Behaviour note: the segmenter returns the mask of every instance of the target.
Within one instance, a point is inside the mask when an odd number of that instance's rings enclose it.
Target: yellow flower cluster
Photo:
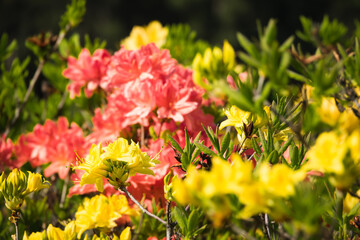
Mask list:
[[[315,170],[330,174],[330,181],[337,187],[341,189],[346,189],[352,184],[360,172],[360,158],[359,154],[360,144],[360,127],[349,133],[346,132],[338,133],[334,131],[321,133],[315,143],[308,152],[308,156],[309,160],[305,167],[310,170]]]
[[[23,202],[25,197],[29,194],[40,190],[44,188],[48,188],[50,183],[44,180],[41,174],[37,173],[28,172],[28,176],[23,172],[15,167],[10,173],[6,179],[3,171],[0,177],[0,191],[5,199],[5,204],[7,208],[13,211],[19,210]]]
[[[229,73],[235,66],[235,52],[232,46],[225,39],[223,46],[223,51],[218,47],[214,47],[213,49],[209,48],[206,49],[204,55],[198,53],[195,57],[192,64],[193,68],[193,78],[195,83],[200,86],[210,91],[212,87],[208,84],[213,82],[213,80],[217,80],[221,78],[226,78]],[[207,79],[207,84],[204,79]]]
[[[134,26],[130,34],[130,36],[123,40],[121,44],[127,49],[130,50],[136,50],[141,48],[139,47],[146,45],[150,43],[155,43],[156,46],[160,48],[165,42],[168,34],[168,30],[167,28],[162,26],[160,22],[156,21],[152,21],[145,27],[138,26]]]
[[[94,184],[95,182],[98,191],[103,191],[103,177],[108,178],[109,182],[118,188],[127,184],[125,183],[129,176],[133,176],[137,173],[154,175],[153,171],[149,168],[154,166],[160,161],[150,158],[145,152],[141,152],[139,145],[131,141],[130,145],[127,140],[123,138],[119,138],[112,143],[111,143],[106,147],[102,147],[101,144],[91,146],[89,155],[81,161],[79,165],[73,168],[84,170],[85,172],[80,181],[80,185],[89,184]]]
[[[232,163],[216,158],[213,159],[213,165],[210,171],[200,171],[190,167],[184,180],[174,179],[173,193],[176,200],[181,204],[191,204],[200,205],[214,221],[214,226],[220,226],[222,222],[232,211],[227,195],[231,194],[235,195],[244,206],[235,216],[242,218],[248,218],[260,212],[266,212],[271,214],[276,218],[281,218],[281,214],[274,209],[276,199],[285,199],[295,193],[295,185],[304,179],[307,174],[303,171],[295,171],[281,164],[271,166],[266,163],[262,163],[253,170],[252,162],[244,161],[238,155],[232,155]]]
[[[75,222],[78,233],[78,238],[82,235],[85,230],[97,228],[104,232],[108,232],[112,228],[117,226],[115,221],[124,215],[129,216],[134,216],[138,214],[137,211],[129,207],[126,197],[122,195],[114,195],[110,197],[107,197],[103,195],[97,195],[90,199],[86,198],[75,214]]]
[[[61,229],[53,226],[51,223],[46,230],[42,232],[36,232],[32,233],[28,236],[26,232],[24,234],[23,240],[75,240],[77,235],[76,234],[76,230],[75,223],[76,222],[72,221],[66,225],[64,230]]]
[[[245,131],[244,129],[244,125],[248,126],[251,122],[253,129],[253,133],[256,133],[257,129],[260,129],[264,134],[267,138],[268,127],[267,129],[267,124],[271,125],[272,124],[270,107],[265,105],[263,115],[258,115],[239,109],[237,106],[233,105],[228,109],[224,110],[224,112],[227,117],[227,119],[221,123],[219,129],[221,130],[226,127],[231,126],[235,127],[238,133],[239,141],[242,142],[246,137]],[[290,128],[286,128],[274,134],[275,140],[286,141],[288,138],[288,136],[291,132]],[[244,146],[251,147],[252,142],[248,138]]]
[[[61,229],[53,226],[51,223],[46,230],[42,232],[36,232],[32,233],[28,236],[26,232],[24,233],[23,240],[73,240],[78,239],[76,229],[75,223],[73,220],[66,225],[64,230]],[[105,235],[101,234],[100,238],[96,235],[95,235],[90,239],[95,240],[131,240],[131,232],[130,227],[126,227],[122,232],[119,237],[115,235],[111,238]],[[85,240],[89,239],[88,235],[85,235]]]
[[[334,98],[322,98],[321,100],[321,104],[318,108],[318,112],[320,117],[322,121],[323,122],[333,127],[338,127],[341,131],[345,131],[349,133],[356,129],[360,124],[360,119],[356,117],[352,110],[350,108],[346,108],[343,112],[340,112],[337,106]]]

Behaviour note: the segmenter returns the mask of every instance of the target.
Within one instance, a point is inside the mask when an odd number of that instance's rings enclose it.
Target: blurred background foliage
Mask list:
[[[326,13],[331,19],[336,18],[349,27],[353,26],[360,10],[360,1],[356,0],[341,1],[337,0],[305,0],[301,1],[287,0],[275,0],[271,1],[265,0],[153,0],[149,1],[133,0],[105,0],[101,1],[89,0],[86,5],[87,11],[83,21],[74,31],[79,32],[81,36],[88,33],[91,38],[99,37],[107,41],[107,48],[115,50],[119,48],[119,41],[127,36],[134,25],[146,25],[152,20],[159,20],[162,24],[187,23],[197,32],[199,38],[206,40],[213,44],[221,45],[223,39],[227,39],[235,48],[239,48],[236,38],[236,32],[240,32],[250,38],[257,36],[256,20],[260,20],[263,26],[271,18],[277,19],[278,37],[280,41],[284,40],[296,30],[302,28],[298,16],[303,15],[320,23]],[[20,58],[26,55],[26,49],[20,45],[28,37],[38,33],[50,31],[56,34],[58,30],[58,20],[65,9],[65,5],[71,1],[34,0],[30,1],[18,0],[0,0],[0,32],[9,34],[10,39],[17,39],[20,44],[18,52]]]

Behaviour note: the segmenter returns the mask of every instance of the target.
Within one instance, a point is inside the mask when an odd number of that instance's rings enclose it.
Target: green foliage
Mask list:
[[[239,55],[240,59],[242,60],[250,66],[257,68],[260,72],[261,77],[266,77],[270,81],[265,84],[270,84],[275,89],[284,91],[283,87],[288,83],[288,79],[287,70],[290,64],[291,60],[291,56],[288,50],[292,43],[294,38],[292,36],[287,39],[284,43],[280,45],[276,39],[277,32],[276,29],[276,25],[274,20],[270,20],[267,26],[264,31],[264,34],[260,29],[259,34],[259,44],[258,46],[248,40],[245,36],[240,33],[237,34],[238,40],[241,46],[245,49],[246,53],[241,52]]]
[[[62,31],[66,30],[66,28],[71,27],[75,27],[81,22],[84,15],[86,11],[86,1],[84,0],[71,0],[71,4],[67,5],[67,9],[63,16],[62,15],[61,20],[59,24]]]
[[[10,44],[9,43],[8,35],[5,33],[4,32],[1,36],[0,41],[0,62],[1,64],[12,55],[15,50],[16,50],[17,46],[17,42],[16,40],[12,40]]]
[[[182,207],[175,206],[172,211],[172,213],[173,217],[180,229],[182,234],[184,237],[184,239],[196,239],[196,238],[200,233],[206,229],[207,225],[202,224],[204,219],[203,214],[201,210],[196,208],[191,208],[188,212]]]
[[[196,144],[195,143],[199,141],[201,134],[201,132],[196,136],[194,140],[190,139],[187,131],[185,128],[185,137],[186,143],[184,148],[182,149],[175,139],[173,139],[170,135],[169,138],[171,144],[172,144],[173,148],[177,150],[181,155],[181,158],[177,159],[181,164],[181,166],[182,170],[187,171],[187,170],[190,165],[195,165],[195,167],[198,163],[198,160],[196,159],[200,153],[200,150],[196,148]]]
[[[135,232],[132,236],[137,235],[139,240],[144,240],[148,239],[149,236],[153,236],[159,238],[157,239],[161,239],[164,238],[166,233],[165,232],[166,230],[164,225],[159,223],[156,219],[152,218],[145,214],[141,214],[140,218],[132,218],[132,223],[134,224],[135,228]],[[153,211],[152,213],[159,217],[163,217],[165,213],[163,208],[156,204],[155,200],[153,199],[152,203],[152,207]]]
[[[174,25],[167,26],[168,30],[168,35],[166,39],[166,42],[162,48],[169,49],[171,56],[177,60],[180,63],[186,66],[190,66],[194,58],[197,53],[204,53],[205,49],[209,47],[208,43],[202,40],[196,40],[196,32],[192,30],[189,25],[185,24],[172,24]]]

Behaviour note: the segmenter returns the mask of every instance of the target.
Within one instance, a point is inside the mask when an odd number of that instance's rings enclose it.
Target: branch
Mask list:
[[[166,234],[166,240],[170,240],[171,239],[172,231],[173,223],[172,225],[171,214],[171,203],[169,200],[167,203],[167,207],[166,211],[167,217]]]
[[[268,240],[271,240],[271,237],[269,225],[269,219],[268,214],[260,214],[261,218],[263,222],[264,231]]]
[[[139,207],[144,213],[157,220],[162,223],[162,224],[167,225],[166,221],[165,221],[152,213],[151,213],[147,210],[132,196],[127,190],[125,186],[121,186],[120,189],[122,191]]]
[[[6,127],[5,134],[6,136],[9,133],[11,128],[12,128],[19,118],[26,104],[27,103],[35,85],[38,80],[43,68],[45,63],[50,55],[57,50],[61,42],[64,38],[66,34],[70,29],[70,25],[68,25],[65,29],[65,30],[60,31],[59,35],[52,49],[41,59],[37,68],[31,80],[23,101],[20,105],[17,106],[14,117],[9,125]]]

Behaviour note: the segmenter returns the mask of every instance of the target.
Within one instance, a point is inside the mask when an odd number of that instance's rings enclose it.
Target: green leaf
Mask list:
[[[228,148],[230,143],[230,136],[229,132],[226,132],[226,133],[223,139],[222,140],[220,151],[220,155],[223,156],[225,152]]]
[[[180,153],[183,154],[184,152],[182,148],[180,146],[175,139],[171,138],[173,137],[168,134],[168,137],[172,146]]]
[[[197,142],[193,143],[204,153],[211,156],[217,156],[217,154],[207,147],[201,143]]]
[[[292,142],[292,141],[294,137],[294,135],[291,135],[288,139],[282,146],[278,152],[280,156],[281,155],[285,152]]]
[[[2,62],[9,58],[13,53],[16,50],[17,46],[17,41],[15,40],[11,41],[10,45],[8,42],[8,35],[5,33],[4,32],[1,36],[0,41],[0,62]]]
[[[61,20],[59,24],[62,31],[65,31],[68,26],[73,27],[77,26],[82,20],[84,13],[85,15],[86,9],[86,0],[73,0],[70,2],[72,3],[67,5],[67,9],[63,16],[62,15]]]
[[[173,216],[175,220],[178,224],[180,228],[184,234],[185,235],[187,231],[187,219],[184,213],[176,206],[175,206],[172,211]]]
[[[268,145],[265,139],[263,132],[260,130],[258,131],[261,143],[262,146],[265,154],[268,154],[268,147],[267,147]]]
[[[258,153],[259,157],[262,153],[262,151],[255,139],[256,138],[251,138],[253,148],[257,155]]]
[[[226,152],[225,160],[226,159],[228,159],[233,152],[234,145],[234,141],[232,140],[230,140],[229,146]]]
[[[294,37],[295,36],[290,36],[289,38],[285,40],[285,41],[279,48],[279,52],[283,52],[287,50],[289,47],[290,49],[291,44],[293,43]]]
[[[258,58],[260,56],[259,52],[254,44],[249,41],[243,34],[239,33],[237,33],[237,38],[241,46],[253,57]]]

